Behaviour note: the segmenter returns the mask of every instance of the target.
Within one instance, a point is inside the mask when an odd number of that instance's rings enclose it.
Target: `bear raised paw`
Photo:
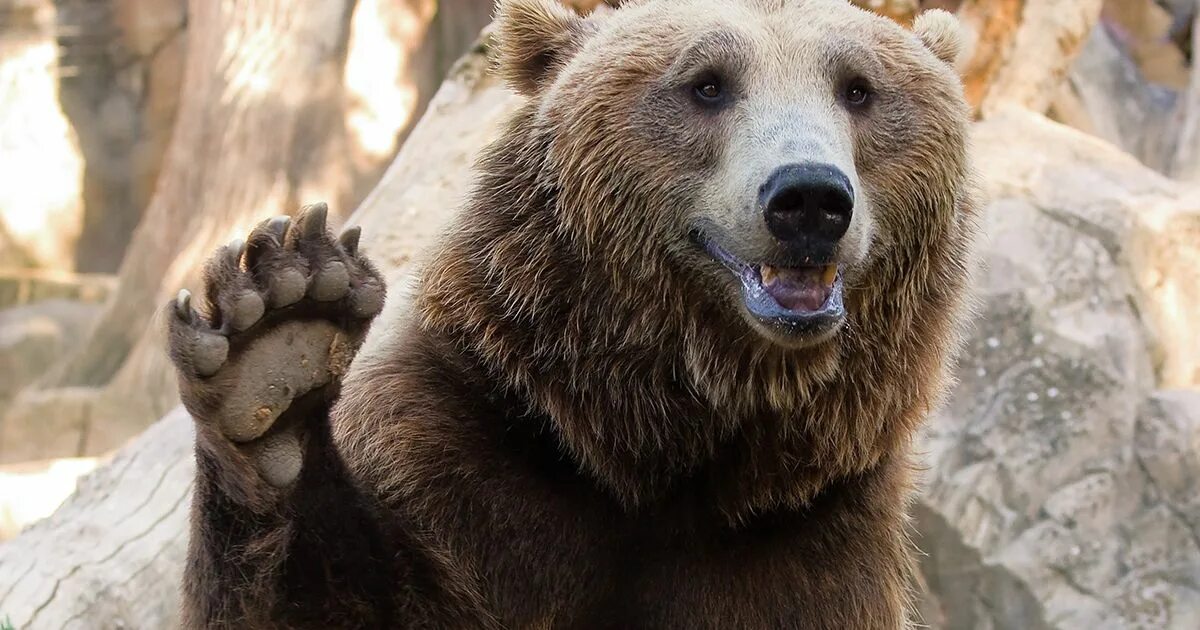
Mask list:
[[[235,241],[219,249],[204,265],[204,303],[197,313],[190,293],[184,289],[169,306],[169,353],[178,370],[181,398],[203,433],[223,438],[248,449],[264,480],[276,487],[293,482],[300,469],[300,442],[305,429],[279,420],[302,401],[330,400],[384,300],[384,282],[372,264],[358,253],[359,228],[350,228],[336,238],[326,228],[327,206],[318,204],[304,208],[294,221],[285,216],[261,222],[244,241]]]

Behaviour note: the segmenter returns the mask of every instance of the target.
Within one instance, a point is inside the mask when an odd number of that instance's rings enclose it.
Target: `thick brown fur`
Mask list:
[[[227,377],[195,375],[200,336],[222,326],[219,314],[200,327],[186,315],[171,333],[185,400],[200,424],[197,454],[200,465],[187,592],[189,625],[568,628],[898,628],[908,623],[911,553],[906,537],[913,432],[943,395],[966,304],[975,205],[966,154],[967,110],[951,66],[958,42],[942,15],[917,22],[915,35],[837,0],[642,0],[602,17],[581,19],[542,0],[505,0],[499,9],[500,73],[530,98],[480,160],[475,190],[424,271],[412,309],[382,324],[381,344],[341,380],[338,368],[315,393],[299,396],[264,433],[232,442],[210,427],[230,424],[217,400],[246,398]],[[740,138],[757,118],[697,116],[665,82],[682,60],[701,53],[738,68],[769,97],[744,111],[793,115],[789,68],[860,55],[879,97],[872,111],[849,115],[820,99],[803,101],[833,120],[819,129],[843,139],[863,195],[860,255],[844,255],[847,318],[836,336],[801,347],[776,342],[746,320],[730,277],[687,238],[692,223],[738,210],[717,202],[725,178],[757,176],[730,155],[734,141],[751,155],[779,149]],[[279,320],[332,321],[356,349],[367,313],[353,298],[379,279],[353,249],[302,249],[311,276],[331,254],[350,268],[348,297],[330,302],[308,298],[282,316],[271,310],[249,332],[231,333],[228,365],[270,343]],[[290,476],[256,444],[280,433],[299,436],[270,452],[302,453],[303,469]],[[226,285],[248,290],[229,270],[208,277],[214,310],[220,311]],[[267,296],[279,270],[241,265]],[[815,70],[796,79],[809,93],[828,88]],[[311,332],[309,348],[324,348],[341,336]],[[760,243],[751,229],[733,233],[747,249]],[[782,36],[772,23],[797,24],[796,33]]]

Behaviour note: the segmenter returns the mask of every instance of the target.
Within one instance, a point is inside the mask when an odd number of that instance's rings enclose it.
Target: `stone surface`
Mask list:
[[[1145,76],[1137,62],[1120,44],[1115,28],[1106,24],[1093,30],[1055,98],[1053,112],[1056,119],[1110,142],[1133,155],[1147,165],[1164,172],[1168,170],[1174,158],[1176,138],[1170,135],[1179,93],[1166,86],[1152,82]]]
[[[22,387],[32,381],[56,360],[65,350],[81,340],[99,310],[96,305],[63,300],[49,300],[17,308],[0,310],[0,417],[6,403]]]
[[[984,218],[987,240],[979,288],[980,315],[969,338],[949,405],[929,426],[923,443],[929,475],[916,515],[921,545],[930,555],[923,564],[924,579],[933,593],[931,622],[946,628],[1200,628],[1200,503],[1194,485],[1200,461],[1196,447],[1200,421],[1200,393],[1156,393],[1160,375],[1189,385],[1195,375],[1180,368],[1198,355],[1186,321],[1172,327],[1153,314],[1166,309],[1163,283],[1193,281],[1196,240],[1174,247],[1162,238],[1165,225],[1194,225],[1198,208],[1187,203],[1188,193],[1108,145],[1027,113],[1006,112],[976,128],[978,159],[991,199]],[[1173,280],[1147,281],[1148,267]]]

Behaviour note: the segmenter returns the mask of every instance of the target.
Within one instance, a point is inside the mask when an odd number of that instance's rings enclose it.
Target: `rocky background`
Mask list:
[[[262,0],[243,4],[172,0],[0,0],[0,539],[0,619],[18,628],[160,628],[174,624],[192,468],[190,420],[178,410],[173,381],[161,350],[156,308],[180,285],[195,289],[197,264],[214,246],[244,232],[252,221],[322,198],[364,227],[365,245],[399,288],[418,252],[434,238],[465,190],[470,162],[517,100],[486,74],[488,0]],[[934,628],[1200,628],[1200,266],[1200,64],[1196,64],[1198,0],[855,0],[906,24],[928,7],[956,11],[971,35],[959,67],[978,118],[973,141],[987,206],[976,319],[950,401],[921,435],[926,484],[914,506],[913,539],[923,551],[920,596],[924,624]],[[588,11],[596,0],[569,3]]]

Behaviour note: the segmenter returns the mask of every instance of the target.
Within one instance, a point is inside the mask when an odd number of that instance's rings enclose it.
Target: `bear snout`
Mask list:
[[[826,163],[805,162],[785,165],[776,169],[759,189],[758,201],[768,232],[786,247],[831,252],[849,229],[854,208],[854,192],[850,179],[841,169]]]

